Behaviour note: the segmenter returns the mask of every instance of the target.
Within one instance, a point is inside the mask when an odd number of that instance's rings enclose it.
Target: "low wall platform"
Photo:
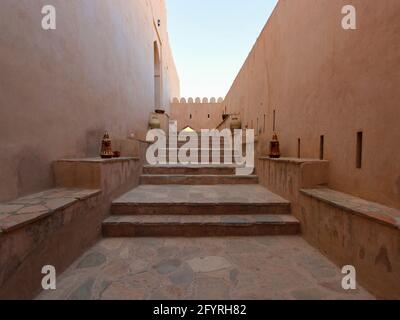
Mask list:
[[[72,159],[57,161],[54,165],[54,171],[57,187],[49,190],[17,199],[0,205],[0,299],[33,299],[42,289],[41,282],[43,277],[42,268],[47,265],[55,266],[57,274],[62,273],[67,267],[96,242],[101,238],[101,225],[104,219],[109,215],[111,203],[117,197],[138,185],[143,163],[138,157],[123,158],[106,160],[100,159]]]
[[[266,157],[259,157],[257,164],[257,173],[262,184],[272,191],[291,201],[293,215],[300,220],[302,235],[309,243],[318,249],[341,268],[347,265],[355,266],[357,273],[357,282],[380,299],[400,299],[400,211],[344,193],[329,189],[329,162],[322,160],[288,158],[272,159]]]

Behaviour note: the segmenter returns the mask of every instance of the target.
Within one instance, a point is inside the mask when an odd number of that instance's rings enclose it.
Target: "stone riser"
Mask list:
[[[150,224],[146,225],[140,224],[113,224],[103,223],[103,235],[106,237],[216,237],[239,236],[262,236],[285,235],[296,235],[300,233],[300,228],[299,224],[258,224],[242,226],[243,225],[221,224],[195,224],[191,225],[167,224]]]
[[[202,161],[204,160],[200,156],[189,163],[189,165],[198,165],[196,164],[203,165],[235,165],[236,161],[234,157],[225,157],[224,155],[220,155],[215,159],[214,160],[212,155],[210,155],[206,161]],[[166,157],[157,157],[156,159],[161,165],[166,164],[175,164],[169,161],[173,158],[170,158],[168,154]],[[180,163],[178,158],[174,159],[176,163]],[[240,159],[244,161],[245,161],[245,157],[244,159]],[[227,163],[225,163],[225,158],[227,161]],[[191,160],[189,159],[184,159],[187,160]]]
[[[202,145],[200,141],[199,142],[198,147],[199,149],[204,148],[202,149],[207,148],[211,149],[215,147],[214,146],[211,142],[207,145],[208,144]],[[222,141],[219,143],[217,143],[216,147],[222,149],[225,147],[225,143]],[[177,145],[178,148],[184,147],[187,142],[178,142]],[[231,146],[231,149],[233,149],[233,146]]]
[[[196,215],[247,215],[290,214],[290,204],[265,204],[260,205],[250,204],[225,204],[221,205],[215,204],[202,204],[198,203],[192,204],[174,204],[168,203],[146,204],[142,203],[138,204],[131,203],[127,204],[113,204],[111,208],[111,213],[114,215],[189,215],[187,214]]]
[[[161,174],[184,175],[235,175],[235,168],[219,167],[201,167],[197,168],[189,167],[163,167],[149,166],[145,166],[142,173],[146,174],[163,175]]]
[[[220,175],[222,176],[212,175],[194,175],[192,176],[188,175],[184,176],[174,175],[142,175],[140,181],[141,185],[167,185],[171,184],[190,185],[209,185],[232,184],[258,184],[258,176],[228,176]]]
[[[214,157],[222,163],[225,159],[231,159],[232,163],[236,162],[235,161],[235,156],[238,157],[242,155],[239,151],[231,150],[227,149],[227,157],[225,157],[225,153],[226,153],[224,149],[216,150],[208,149],[208,156],[204,157],[208,160],[211,165]],[[166,149],[168,150],[164,150],[164,152],[158,153],[159,157],[160,160],[165,161],[169,161],[170,157],[170,150]],[[198,149],[197,151],[193,152],[197,157],[197,162],[201,162],[202,160],[202,154],[206,155],[205,150],[203,149]],[[176,160],[180,159],[179,158],[179,148],[172,153],[176,155]],[[187,151],[186,156],[190,156],[191,155],[190,151]]]

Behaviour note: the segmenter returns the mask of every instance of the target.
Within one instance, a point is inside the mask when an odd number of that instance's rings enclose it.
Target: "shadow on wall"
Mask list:
[[[84,153],[89,157],[98,157],[101,146],[101,140],[106,130],[107,129],[101,128],[103,129],[98,129],[88,130],[86,133],[86,150],[84,150]]]
[[[50,166],[45,154],[40,152],[40,150],[32,148],[25,148],[19,152],[15,158],[17,161],[16,171],[17,173],[17,189],[19,195],[25,195],[32,192],[32,190],[37,191],[43,190],[47,188],[49,184],[53,183],[53,174]]]
[[[46,149],[42,149],[30,147],[31,148],[25,148],[16,155],[15,159],[17,159],[16,163],[17,185],[17,192],[18,196],[23,196],[30,193],[44,190],[54,185],[54,178],[52,168],[52,160],[47,157]],[[77,148],[77,154],[65,154],[63,158],[72,158],[77,156],[92,157],[97,157],[99,154],[101,139],[106,129],[94,129],[96,130],[87,131],[84,143],[78,141],[76,142]]]
[[[397,180],[394,187],[395,191],[394,191],[400,198],[400,176],[398,176]]]

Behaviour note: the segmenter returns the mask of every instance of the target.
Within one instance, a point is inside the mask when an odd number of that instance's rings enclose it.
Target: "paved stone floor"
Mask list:
[[[114,201],[114,203],[191,203],[246,203],[250,204],[269,203],[289,203],[288,201],[264,188],[262,185],[171,185],[141,185]]]
[[[360,287],[355,291],[347,292],[341,289],[342,276],[338,268],[298,236],[227,238],[163,238],[104,239],[87,252],[64,273],[58,279],[56,291],[42,293],[37,299],[159,299],[163,300],[172,299],[305,299],[373,299],[373,297]]]

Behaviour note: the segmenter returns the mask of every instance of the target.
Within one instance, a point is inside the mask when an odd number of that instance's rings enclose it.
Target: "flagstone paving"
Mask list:
[[[100,299],[114,300],[135,299],[166,300],[171,299],[237,299],[241,300],[256,299],[375,299],[359,285],[356,291],[344,291],[341,286],[343,276],[338,268],[316,250],[309,245],[299,236],[277,236],[272,237],[222,238],[136,238],[132,239],[112,238],[102,240],[87,252],[57,279],[57,290],[44,292],[37,299],[71,299],[75,300]]]
[[[141,185],[117,199],[112,204],[119,205],[134,203],[139,204],[148,204],[146,203],[161,204],[170,203],[183,204],[187,203],[199,205],[206,203],[223,204],[232,204],[243,203],[255,205],[258,204],[284,204],[288,206],[289,202],[281,197],[271,192],[261,185],[234,185],[229,184],[213,185],[181,185]]]

